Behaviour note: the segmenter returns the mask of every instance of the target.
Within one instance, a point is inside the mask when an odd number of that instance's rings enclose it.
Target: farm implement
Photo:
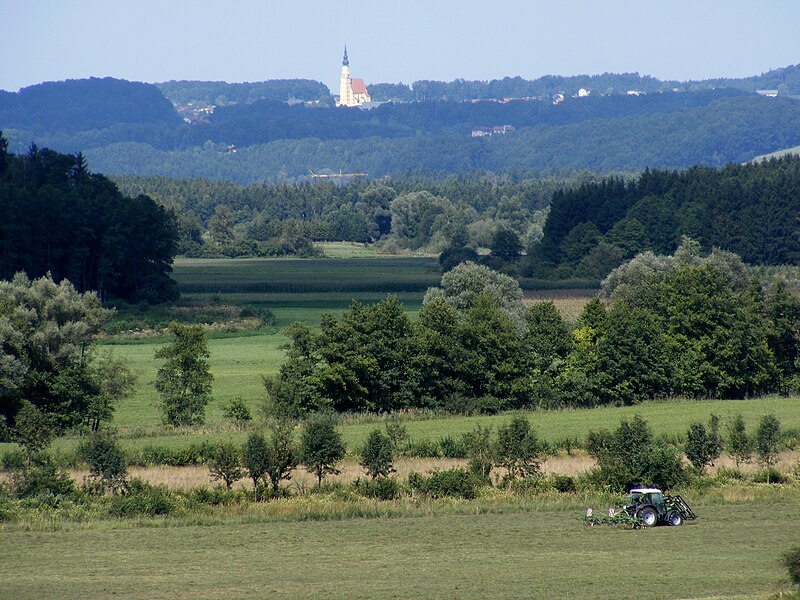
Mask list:
[[[682,525],[684,521],[697,519],[696,515],[681,496],[674,496],[664,495],[661,490],[653,488],[636,488],[630,490],[626,502],[619,511],[610,508],[607,515],[595,515],[592,509],[588,509],[583,518],[584,523],[588,525],[604,524],[609,525],[620,525],[627,528],[651,527],[661,524],[676,526]]]

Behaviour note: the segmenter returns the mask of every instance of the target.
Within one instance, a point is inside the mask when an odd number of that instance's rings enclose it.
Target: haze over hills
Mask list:
[[[221,179],[239,182],[295,180],[314,172],[363,172],[375,177],[411,170],[451,173],[475,170],[537,169],[542,170],[587,169],[603,172],[651,167],[682,168],[697,164],[718,165],[749,160],[757,156],[800,144],[800,66],[791,66],[749,78],[676,83],[630,73],[566,77],[547,76],[530,82],[517,77],[485,82],[416,82],[411,86],[378,83],[369,87],[374,100],[395,99],[370,110],[334,108],[328,87],[310,80],[278,80],[247,84],[177,81],[151,85],[107,78],[43,83],[16,92],[0,92],[0,126],[15,152],[24,152],[31,143],[65,152],[84,152],[92,169],[103,173]]]

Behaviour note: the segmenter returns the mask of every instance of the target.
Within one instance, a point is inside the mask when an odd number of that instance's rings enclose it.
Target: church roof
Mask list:
[[[354,94],[368,94],[367,89],[363,79],[351,79],[351,89]]]

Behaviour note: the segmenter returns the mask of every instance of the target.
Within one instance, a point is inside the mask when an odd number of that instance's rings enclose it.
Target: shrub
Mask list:
[[[218,481],[220,480],[224,482],[226,489],[230,490],[233,483],[234,483],[243,477],[245,473],[241,466],[241,452],[234,444],[220,443],[218,446],[214,456],[209,463],[209,469],[213,480]]]
[[[495,448],[491,436],[491,427],[482,427],[477,424],[473,430],[464,435],[464,441],[467,451],[467,456],[469,459],[469,470],[488,482],[495,460]]]
[[[456,468],[448,470],[438,471],[426,477],[418,473],[411,473],[408,480],[409,486],[414,490],[435,498],[448,497],[454,497],[466,499],[474,499],[477,494],[477,489],[486,483],[479,476],[463,468]]]
[[[38,452],[31,456],[30,464],[26,465],[23,469],[15,472],[12,478],[12,486],[17,497],[24,498],[42,495],[57,496],[71,496],[76,494],[75,486],[68,474],[60,470],[50,454],[45,452]]]
[[[502,486],[507,488],[513,493],[519,495],[535,495],[547,490],[549,486],[546,480],[538,476],[521,479],[512,479],[507,476],[503,478]]]
[[[397,452],[402,445],[408,438],[408,434],[406,426],[400,422],[397,418],[392,418],[385,423],[386,434],[392,442],[393,448]]]
[[[554,489],[562,493],[574,493],[577,489],[576,481],[574,477],[567,475],[552,474],[550,478],[550,482]]]
[[[232,422],[241,427],[253,420],[252,416],[245,400],[240,397],[235,397],[226,403],[222,408],[223,417],[228,421]]]
[[[108,432],[97,432],[79,446],[78,453],[89,465],[91,475],[105,488],[115,493],[126,488],[127,463],[123,452],[114,437]]]
[[[457,459],[462,459],[467,457],[467,445],[463,437],[461,438],[457,438],[450,436],[445,436],[439,440],[439,444],[442,456],[446,458]]]
[[[784,564],[788,570],[790,578],[795,585],[800,585],[800,546],[795,546],[784,554]]]
[[[12,450],[3,454],[1,464],[3,470],[10,471],[15,471],[23,469],[26,463],[26,456],[24,451],[20,450]]]
[[[149,516],[167,515],[173,513],[177,508],[172,494],[163,486],[153,486],[139,479],[132,479],[129,483],[127,494],[114,497],[108,507],[108,512],[110,516],[118,517]]]
[[[758,471],[753,477],[753,483],[761,483],[784,484],[789,482],[788,477],[773,467],[771,467]]]
[[[128,465],[145,466],[158,466],[162,465],[175,466],[185,466],[206,464],[212,459],[216,451],[216,445],[209,441],[204,441],[199,443],[192,443],[185,448],[169,449],[164,447],[148,445],[132,455],[128,461]]]
[[[360,495],[381,500],[391,500],[395,499],[399,496],[400,486],[396,480],[388,477],[379,477],[374,479],[366,479],[358,478],[352,484],[354,491]]]
[[[437,458],[441,457],[441,448],[439,444],[430,440],[418,440],[407,442],[401,450],[401,454],[408,457],[421,458]]]
[[[192,488],[187,495],[188,506],[193,506],[202,505],[221,506],[237,504],[242,504],[246,500],[246,496],[241,490],[230,490],[219,487],[210,488],[206,487]]]

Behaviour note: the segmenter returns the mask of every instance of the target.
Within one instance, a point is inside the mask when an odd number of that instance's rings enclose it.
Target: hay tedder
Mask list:
[[[605,524],[613,524],[637,529],[641,527],[650,527],[662,524],[673,526],[682,525],[684,521],[698,518],[681,496],[674,496],[664,495],[661,490],[653,488],[634,488],[629,491],[626,502],[618,512],[612,508],[608,510],[608,515],[596,515],[589,508],[583,518],[584,523],[588,525]]]

